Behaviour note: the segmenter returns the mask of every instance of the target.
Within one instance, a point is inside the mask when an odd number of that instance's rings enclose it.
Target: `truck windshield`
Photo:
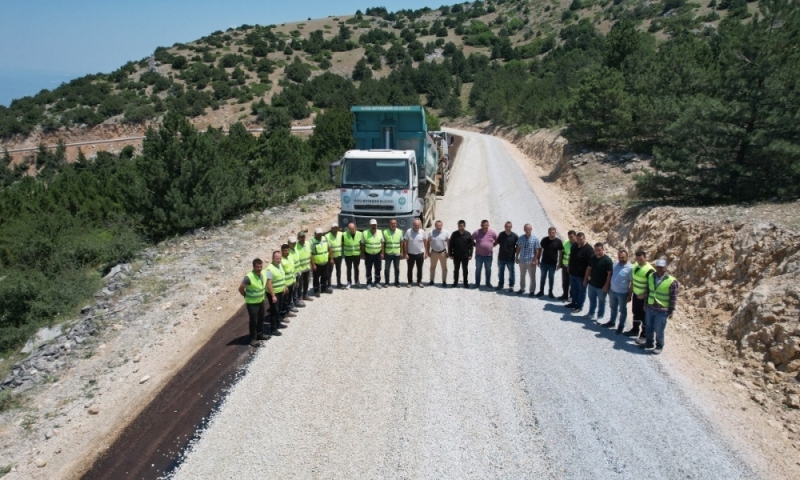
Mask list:
[[[342,187],[401,187],[409,185],[409,169],[407,161],[403,160],[359,159],[347,159],[344,164],[342,176]]]

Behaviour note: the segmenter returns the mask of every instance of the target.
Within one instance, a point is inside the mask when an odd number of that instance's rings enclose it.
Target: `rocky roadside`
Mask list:
[[[307,196],[288,206],[268,209],[258,214],[250,214],[217,228],[202,229],[148,248],[133,263],[116,266],[105,279],[105,287],[96,294],[95,302],[84,307],[80,318],[42,331],[26,345],[27,357],[15,364],[0,384],[21,407],[0,413],[0,469],[7,467],[11,470],[6,478],[64,478],[78,475],[91,464],[91,459],[108,447],[119,432],[157,392],[160,388],[242,304],[236,289],[254,256],[265,258],[301,226],[327,226],[334,220],[339,204],[338,191],[329,191]]]

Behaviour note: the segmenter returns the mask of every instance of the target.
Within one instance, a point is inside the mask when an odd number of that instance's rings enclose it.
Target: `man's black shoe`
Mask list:
[[[434,281],[432,280],[430,281],[429,282],[429,286],[434,286]]]
[[[273,330],[273,333],[272,331],[271,336],[280,336],[283,334],[278,330]]]
[[[261,333],[257,335],[256,339],[259,340],[269,340],[271,336]]]
[[[540,292],[537,292],[535,296],[537,297],[541,297],[544,296],[544,292],[542,291],[538,291]]]
[[[616,334],[623,334],[623,329],[622,327],[618,327],[615,331]]]
[[[328,294],[332,294],[333,292],[334,291],[330,288],[327,288],[322,292]]]
[[[569,309],[575,308],[577,306],[573,303],[569,303],[563,306],[566,308]]]
[[[288,327],[288,326],[282,323],[278,323],[277,326],[278,329],[284,329]]]
[[[452,288],[456,288],[458,285],[458,283],[457,282],[453,282],[451,285]]]
[[[569,297],[565,295],[563,295],[559,297],[556,299],[563,301],[565,301],[569,299]]]
[[[493,287],[497,290],[502,290],[503,287],[502,284],[500,284],[495,287]]]
[[[605,323],[601,324],[600,325],[600,326],[608,328],[614,328],[615,326],[615,322],[611,321]]]

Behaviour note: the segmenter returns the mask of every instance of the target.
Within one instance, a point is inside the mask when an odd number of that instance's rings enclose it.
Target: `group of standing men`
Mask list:
[[[352,222],[343,234],[335,223],[327,233],[317,227],[312,240],[306,241],[306,230],[288,238],[280,251],[273,252],[271,263],[265,268],[261,259],[254,259],[252,269],[242,281],[238,291],[245,297],[250,322],[251,345],[256,346],[271,335],[279,336],[282,328],[310,298],[309,285],[313,286],[313,296],[332,292],[332,279],[335,270],[337,288],[360,287],[360,266],[362,259],[366,266],[366,289],[399,286],[399,266],[401,257],[407,261],[407,286],[424,287],[422,269],[425,260],[430,259],[429,285],[434,285],[437,267],[441,266],[441,285],[447,286],[447,259],[453,260],[454,273],[451,287],[457,287],[461,276],[464,288],[471,288],[468,279],[469,262],[475,258],[474,288],[479,288],[482,272],[486,287],[492,288],[491,277],[495,247],[499,247],[497,262],[499,268],[497,290],[503,290],[508,270],[508,291],[515,292],[516,264],[520,271],[520,287],[516,294],[527,293],[531,296],[542,297],[548,287],[547,297],[554,299],[555,272],[560,269],[562,294],[557,300],[570,301],[566,306],[575,314],[581,314],[588,293],[589,305],[587,317],[634,339],[642,348],[657,354],[663,350],[665,326],[676,307],[678,283],[666,270],[666,260],[658,259],[651,266],[643,250],[635,251],[635,263],[629,263],[626,249],[618,250],[618,263],[612,262],[601,242],[589,247],[583,232],[568,231],[568,240],[562,242],[553,226],[542,240],[532,234],[532,225],[524,224],[524,235],[514,234],[510,220],[499,234],[489,228],[489,220],[483,220],[479,229],[469,234],[462,219],[453,234],[443,228],[442,221],[436,221],[431,232],[424,231],[418,218],[406,232],[398,229],[396,220],[390,220],[388,229],[380,230],[373,218],[367,231],[360,232]],[[633,327],[625,332],[628,303],[632,303]],[[610,320],[604,323],[606,297],[610,298]],[[342,259],[346,266],[346,284],[341,281]],[[536,267],[541,269],[538,293],[536,292]],[[263,331],[268,318],[270,333]],[[385,280],[381,284],[381,268]]]

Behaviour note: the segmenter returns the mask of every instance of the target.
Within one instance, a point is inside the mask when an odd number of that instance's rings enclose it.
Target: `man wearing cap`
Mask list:
[[[330,266],[333,261],[332,254],[332,249],[323,235],[323,229],[318,227],[315,230],[315,235],[311,242],[311,257],[312,259],[311,266],[313,274],[313,287],[315,296],[319,297],[321,292],[328,293],[333,293],[329,286],[329,276]]]
[[[399,268],[401,255],[403,255],[403,243],[402,245],[403,232],[397,228],[397,220],[392,218],[389,222],[389,228],[383,231],[384,245],[384,260],[385,264],[384,275],[384,286],[388,287],[390,280],[390,267],[394,266],[394,283],[395,287],[399,287]]]
[[[363,233],[357,230],[355,223],[348,223],[347,230],[343,236],[343,246],[346,269],[347,284],[345,288],[349,289],[352,284],[354,278],[356,287],[360,286],[359,275],[360,262],[363,254]]]
[[[678,281],[672,276],[667,273],[667,263],[665,259],[657,259],[655,263],[655,273],[649,276],[644,294],[639,297],[646,300],[646,342],[641,347],[656,354],[660,354],[665,344],[665,330],[667,321],[673,314],[676,307],[679,287]]]
[[[281,321],[281,317],[280,312],[285,284],[285,276],[281,264],[281,251],[274,251],[272,255],[272,261],[266,270],[266,286],[269,309],[268,315],[270,319],[271,329],[271,336],[281,336],[279,329],[287,327]]]
[[[633,292],[632,301],[633,326],[629,331],[624,333],[625,336],[636,338],[637,343],[644,344],[646,336],[645,321],[645,300],[639,296],[643,295],[647,287],[648,277],[654,273],[655,269],[647,260],[647,256],[645,250],[637,250],[635,253],[635,264],[632,269],[632,288]]]
[[[259,258],[255,258],[252,263],[253,269],[244,278],[238,288],[239,293],[244,297],[249,319],[249,323],[250,345],[254,347],[260,346],[260,340],[267,340],[271,337],[263,333],[263,329],[265,313],[265,308],[266,276],[263,270],[263,261]]]
[[[450,237],[450,232],[443,229],[443,221],[437,220],[434,225],[434,229],[430,232],[426,244],[426,248],[430,261],[430,278],[429,285],[434,285],[435,276],[437,264],[441,264],[442,276],[442,286],[447,286],[447,259],[449,256],[448,250]]]
[[[427,240],[426,232],[421,227],[421,220],[415,219],[412,224],[412,228],[408,229],[403,239],[404,247],[404,256],[407,260],[407,287],[411,287],[415,266],[417,270],[416,280],[418,287],[423,288],[422,277],[422,266],[424,261],[428,256],[425,247]]]
[[[384,253],[384,243],[383,232],[378,229],[376,219],[370,219],[370,229],[363,233],[363,256],[366,265],[367,289],[370,290],[373,285],[377,288],[381,288],[380,281],[380,275],[381,263]]]
[[[297,284],[300,290],[298,295],[302,301],[313,301],[308,295],[308,292],[311,274],[311,248],[310,243],[306,241],[306,234],[305,230],[300,230],[297,235],[297,243],[294,250],[297,256],[300,274],[300,278]]]
[[[337,288],[343,288],[341,281],[341,271],[343,243],[343,236],[339,229],[338,223],[332,223],[330,232],[326,235],[326,239],[331,248],[332,254],[333,256],[330,270],[328,273],[328,285],[332,285],[333,269],[335,267]]]

